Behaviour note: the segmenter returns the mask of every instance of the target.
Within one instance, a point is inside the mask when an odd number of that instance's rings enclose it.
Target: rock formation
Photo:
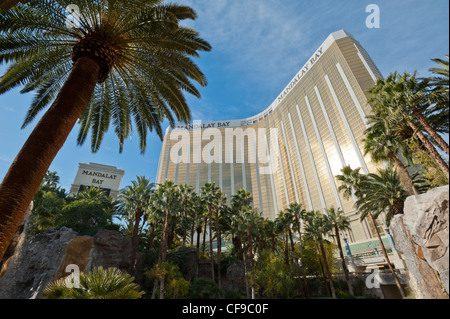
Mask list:
[[[22,234],[15,250],[14,256],[10,258],[3,275],[0,279],[0,299],[26,299],[43,298],[42,292],[50,282],[71,275],[68,271],[74,264],[80,272],[87,272],[96,267],[102,266],[106,268],[113,267],[128,270],[131,258],[131,239],[126,237],[115,231],[107,230],[99,230],[94,237],[80,236],[74,231],[65,227],[58,230],[50,230],[44,234],[37,235],[33,238],[27,240],[25,234]]]
[[[397,248],[403,256],[408,270],[410,279],[409,283],[417,298],[430,299],[437,299],[448,298],[449,290],[449,186],[444,186],[432,190],[425,194],[408,197],[405,203],[404,211],[404,215],[395,216],[390,227]]]

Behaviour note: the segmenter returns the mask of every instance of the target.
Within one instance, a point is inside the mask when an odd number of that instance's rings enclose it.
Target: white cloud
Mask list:
[[[1,110],[2,109],[9,112],[14,112],[16,111],[12,108],[5,106],[1,106]]]
[[[13,159],[9,157],[1,155],[0,156],[0,161],[8,163],[12,163]]]
[[[180,0],[179,3],[188,5],[194,8],[198,15],[198,19],[192,23],[193,27],[200,32],[201,36],[212,44],[214,50],[229,56],[228,67],[245,72],[252,72],[254,77],[269,76],[275,77],[283,70],[295,70],[300,68],[298,57],[311,50],[302,50],[310,37],[310,29],[298,14],[298,9],[294,11],[295,2],[281,2],[277,0],[247,0],[243,1],[227,0]]]

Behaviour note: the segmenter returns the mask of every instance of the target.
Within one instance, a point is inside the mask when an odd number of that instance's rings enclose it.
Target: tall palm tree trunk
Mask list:
[[[246,292],[246,298],[249,299],[250,299],[250,294],[248,282],[247,277],[247,271],[248,273],[247,266],[247,258],[246,253],[247,255],[245,242],[243,242],[243,247],[242,251],[244,266],[244,277]]]
[[[291,245],[291,249],[293,254],[293,260],[295,264],[298,264],[299,262],[296,251],[295,252],[295,247],[293,239],[292,231],[290,227],[289,228],[289,237]],[[300,290],[303,296],[307,297],[307,293],[305,291],[305,287],[303,287],[300,283]],[[306,285],[305,277],[303,276],[303,283]],[[303,266],[302,264],[302,268],[303,270]],[[303,274],[304,275],[304,271]]]
[[[449,156],[449,146],[446,142],[429,123],[427,119],[426,119],[418,108],[413,105],[409,105],[410,108],[423,127],[433,138],[442,148]]]
[[[201,225],[198,225],[197,228],[197,241],[196,246],[199,256],[200,254],[200,249],[201,235],[202,229]]]
[[[0,9],[2,9],[6,11],[8,10],[19,3],[21,1],[19,0],[0,0]]]
[[[195,209],[193,214],[192,221],[192,222],[190,238],[190,245],[191,249],[193,247],[194,237],[196,222],[195,224],[196,216],[196,211]]]
[[[100,65],[89,57],[81,57],[74,65],[70,75],[51,107],[43,116],[34,129],[13,162],[0,185],[0,260],[2,259],[7,248],[23,217],[25,212],[54,158],[62,147],[81,114],[88,104],[99,79]]]
[[[251,299],[255,299],[255,270],[253,257],[252,244],[252,236],[250,227],[248,227],[247,230],[248,238],[249,242],[248,246],[249,252],[250,265],[251,271]]]
[[[153,248],[153,244],[155,235],[155,222],[152,222],[151,224],[150,231],[149,246],[149,250],[150,252]]]
[[[215,280],[214,267],[213,247],[212,225],[212,212],[211,205],[208,210],[209,230],[209,251],[210,255],[211,271],[211,277],[213,281]]]
[[[449,168],[446,163],[442,158],[439,153],[434,146],[427,138],[418,128],[414,123],[410,122],[409,123],[409,124],[412,129],[417,132],[417,135],[419,139],[427,150],[428,150],[430,154],[437,163],[441,169],[446,175],[447,179],[449,179]]]
[[[300,259],[302,270],[302,275],[305,287],[305,290],[306,298],[310,298],[310,293],[308,285],[306,278],[306,273],[304,261],[304,257],[303,246],[301,229],[300,228],[300,224],[298,224],[299,241],[300,249]]]
[[[160,257],[161,263],[164,266],[166,260],[167,254],[169,226],[169,210],[167,209],[166,211],[163,229],[160,253],[161,259]],[[160,299],[164,299],[165,281],[165,280],[164,276],[162,276],[160,284]]]
[[[408,171],[406,167],[403,163],[395,154],[391,152],[389,156],[392,160],[394,163],[395,169],[397,172],[399,176],[400,182],[404,185],[405,189],[409,195],[417,195],[419,194]]]
[[[216,222],[217,250],[217,258],[218,278],[218,284],[220,288],[222,288],[221,283],[221,239],[221,234],[219,226],[219,213],[217,209],[216,214]]]
[[[344,272],[345,277],[347,282],[349,293],[352,295],[354,295],[353,289],[350,281],[349,272],[345,262],[345,260],[341,243],[340,239],[339,230],[337,226],[335,225],[334,229],[335,231],[336,240],[338,245],[340,256],[342,263],[342,265]]]
[[[139,228],[141,217],[143,213],[141,207],[138,206],[135,211],[135,220],[132,238],[132,246],[130,270],[129,271],[130,275],[134,276],[137,258],[137,253]]]
[[[319,246],[316,241],[315,243],[316,251],[318,259],[322,277],[322,279],[325,285],[328,296],[331,296],[331,293],[330,288],[327,282],[325,271],[322,260],[321,255],[320,248],[319,250]]]
[[[289,227],[288,231],[289,239],[293,256],[293,261],[298,264],[298,258],[295,249],[295,247],[293,239],[292,231],[290,227]]]
[[[397,287],[403,299],[406,295],[393,268],[391,264],[384,245],[383,243],[374,218],[372,214],[371,214],[373,226],[375,228],[383,254],[385,258],[389,268],[392,274]]]
[[[202,244],[202,252],[204,256],[206,253],[206,238],[207,222],[207,217],[205,217],[204,224]]]
[[[336,299],[336,297],[334,285],[332,279],[331,272],[329,268],[328,262],[326,256],[325,250],[322,241],[321,240],[319,244],[322,255],[324,262],[327,275],[331,290],[331,292],[333,299]]]

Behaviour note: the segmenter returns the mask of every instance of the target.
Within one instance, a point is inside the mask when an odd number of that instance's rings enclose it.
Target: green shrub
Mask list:
[[[58,221],[59,226],[65,226],[74,230],[83,235],[94,235],[98,230],[110,224],[111,215],[105,212],[105,208],[103,203],[85,199],[79,199],[68,204],[62,209],[62,213]]]
[[[161,281],[163,277],[165,282],[165,286],[164,297],[167,299],[182,299],[186,297],[189,292],[190,282],[184,279],[182,275],[179,270],[179,267],[169,262],[165,262],[164,264],[159,263],[154,265],[152,269],[146,271],[145,274],[149,279]]]
[[[355,299],[355,296],[354,296],[349,293],[338,288],[334,290],[335,291],[337,299]]]
[[[44,291],[44,296],[48,299],[138,299],[143,295],[143,291],[139,291],[139,286],[133,282],[134,278],[127,273],[116,268],[112,268],[104,269],[100,267],[95,269],[87,274],[81,273],[79,276],[79,284],[69,280],[67,277],[58,280],[50,284]]]
[[[229,290],[231,291],[226,291],[225,294],[224,298],[227,299],[244,299],[244,296],[238,292],[233,290]]]
[[[192,284],[187,298],[194,299],[220,299],[224,298],[224,292],[214,281],[207,279],[201,278],[197,278]]]

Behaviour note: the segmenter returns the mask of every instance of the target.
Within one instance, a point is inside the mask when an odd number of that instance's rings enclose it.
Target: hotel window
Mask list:
[[[377,234],[372,221],[372,216],[367,216],[368,222],[370,229],[371,232],[374,237],[377,237]],[[385,234],[385,232],[382,224],[381,223],[378,219],[375,219],[375,223],[380,234],[380,236],[384,236]]]

